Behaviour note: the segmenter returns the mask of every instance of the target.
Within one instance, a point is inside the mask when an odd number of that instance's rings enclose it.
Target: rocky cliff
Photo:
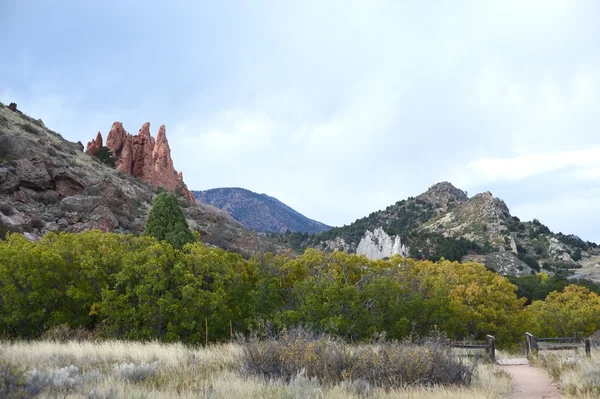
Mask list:
[[[145,122],[137,135],[127,134],[121,122],[114,122],[107,136],[106,147],[110,149],[116,160],[116,170],[141,179],[151,184],[156,188],[161,186],[170,191],[175,192],[193,202],[196,200],[183,181],[182,173],[175,170],[171,156],[171,152],[167,138],[165,125],[161,125],[155,140],[150,133],[150,126],[149,122]],[[103,145],[102,135],[99,131],[96,138],[87,144],[86,152],[91,155],[95,155]]]
[[[571,269],[582,267],[581,261],[597,255],[600,251],[597,244],[584,241],[573,235],[556,234],[537,220],[525,222],[510,214],[508,205],[488,191],[469,198],[466,193],[445,181],[432,186],[420,195],[399,201],[383,210],[377,211],[346,226],[338,227],[310,237],[288,234],[281,236],[280,240],[296,250],[312,247],[331,251],[336,250],[364,254],[373,259],[385,257],[407,250],[409,257],[421,259],[475,260],[481,262],[503,274],[521,275],[544,271],[564,275]]]
[[[143,231],[145,220],[157,190],[153,185],[140,179],[133,174],[124,174],[103,163],[97,157],[84,153],[83,143],[71,143],[46,127],[42,121],[29,117],[16,109],[12,110],[0,103],[0,239],[4,238],[7,232],[19,232],[31,239],[37,239],[49,232],[75,232],[91,229],[137,234]],[[195,203],[181,196],[180,203],[191,229],[197,231],[202,242],[249,255],[266,251],[278,252],[284,249],[269,238],[246,229],[226,212],[204,203]],[[172,188],[174,170],[170,172],[172,162],[163,131],[151,147],[140,146],[134,138],[127,140],[127,135],[111,136],[108,144],[117,150],[118,146],[112,144],[116,138],[125,137],[119,158],[123,164],[128,165],[122,153],[128,142],[151,156],[152,175],[159,184],[168,184]],[[100,134],[88,147],[102,148],[102,139]],[[170,171],[167,177],[162,181],[162,173],[153,173],[157,164],[159,170]],[[149,134],[144,133],[142,139],[150,143]],[[141,163],[135,162],[136,171]]]
[[[356,250],[356,254],[361,255],[361,254],[372,260],[388,258],[394,255],[400,255],[404,257],[408,257],[408,248],[404,245],[402,245],[400,236],[391,237],[380,227],[372,231],[367,231],[359,243]]]

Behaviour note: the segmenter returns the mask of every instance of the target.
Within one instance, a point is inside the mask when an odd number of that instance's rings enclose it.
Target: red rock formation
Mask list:
[[[95,139],[87,143],[86,152],[87,153],[91,155],[96,155],[97,152],[101,149],[103,145],[103,141],[102,136],[100,132],[99,131]]]
[[[106,142],[106,146],[113,152],[113,156],[117,159],[121,156],[122,149],[127,139],[127,134],[121,122],[114,122],[108,134]]]
[[[16,112],[17,110],[17,104],[13,102],[11,103],[10,103],[8,107],[11,111]]]
[[[183,175],[181,171],[177,173],[177,180],[178,182],[177,187],[177,191],[183,196],[189,200],[195,203],[195,198],[191,192],[189,190],[187,186],[183,180]]]
[[[168,141],[166,135],[166,129],[164,125],[160,127],[156,140],[150,135],[150,124],[146,122],[135,136],[127,133],[120,122],[114,122],[107,137],[106,145],[112,152],[116,160],[116,170],[135,176],[152,184],[156,188],[161,185],[167,190],[176,192],[195,203],[195,199],[183,181],[182,174],[175,171]]]

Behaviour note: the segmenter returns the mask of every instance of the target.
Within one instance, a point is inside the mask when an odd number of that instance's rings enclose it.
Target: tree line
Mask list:
[[[540,300],[555,283],[541,277],[538,284],[545,284],[542,291],[534,289],[537,280],[530,278],[519,287],[477,263],[458,263],[442,259],[437,262],[396,257],[386,260],[370,261],[366,257],[339,252],[330,253],[309,249],[299,256],[266,254],[246,260],[235,253],[191,241],[189,236],[172,236],[179,246],[153,237],[87,231],[80,233],[49,233],[38,241],[29,241],[21,234],[10,234],[0,244],[0,334],[5,338],[37,338],[47,330],[63,325],[90,330],[105,338],[174,341],[196,344],[204,342],[208,324],[208,341],[228,340],[231,332],[248,333],[302,325],[316,331],[342,336],[351,340],[367,340],[377,333],[385,332],[389,338],[400,339],[411,334],[425,335],[434,329],[445,331],[452,339],[481,338],[487,334],[495,335],[501,345],[519,343],[525,330],[543,336],[590,335],[600,328],[600,297],[588,288],[576,285],[562,285]]]

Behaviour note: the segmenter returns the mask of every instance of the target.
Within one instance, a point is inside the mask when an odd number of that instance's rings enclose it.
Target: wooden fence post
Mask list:
[[[589,338],[586,338],[585,341],[585,349],[586,355],[587,357],[591,357],[591,343]]]
[[[486,338],[488,342],[488,354],[491,362],[494,363],[496,362],[495,351],[496,350],[495,343],[495,337],[491,335],[487,335]]]
[[[531,336],[533,336],[529,333],[527,332],[525,333],[526,343],[526,352],[528,356],[530,354],[532,349],[531,348]]]
[[[208,344],[208,325],[207,318],[205,318],[205,348]]]

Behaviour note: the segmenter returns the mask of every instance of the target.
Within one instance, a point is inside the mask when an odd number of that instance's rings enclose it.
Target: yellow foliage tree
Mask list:
[[[532,334],[544,337],[567,337],[577,334],[581,336],[589,336],[600,328],[600,296],[583,287],[575,285],[568,285],[562,292],[554,291],[550,293],[544,301],[535,301],[526,309],[527,327]]]

